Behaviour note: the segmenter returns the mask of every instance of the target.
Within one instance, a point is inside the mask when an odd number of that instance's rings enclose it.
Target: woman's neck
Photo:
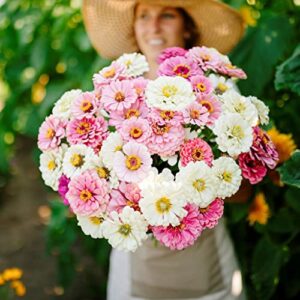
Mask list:
[[[149,71],[145,74],[145,78],[152,80],[153,80],[158,77],[157,76],[158,62],[157,64],[156,59],[148,59],[149,69]]]

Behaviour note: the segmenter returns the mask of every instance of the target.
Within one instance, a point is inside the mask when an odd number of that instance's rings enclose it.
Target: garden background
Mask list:
[[[55,194],[46,188],[41,181],[38,169],[39,152],[35,144],[39,126],[54,104],[65,91],[74,88],[86,90],[92,89],[91,75],[110,63],[97,55],[91,46],[82,23],[81,0],[0,0],[0,223],[0,273],[9,267],[20,267],[23,271],[22,279],[27,289],[24,299],[37,300],[52,299],[79,300],[105,299],[105,293],[109,248],[105,241],[92,239],[84,236],[72,215]],[[267,129],[280,154],[280,164],[253,191],[247,202],[226,203],[225,213],[242,269],[246,289],[249,299],[300,299],[300,153],[297,149],[300,145],[300,0],[225,0],[240,11],[248,25],[245,37],[230,56],[232,62],[247,71],[248,79],[238,83],[242,94],[256,96],[270,107],[271,124]],[[3,286],[0,279],[0,293]]]

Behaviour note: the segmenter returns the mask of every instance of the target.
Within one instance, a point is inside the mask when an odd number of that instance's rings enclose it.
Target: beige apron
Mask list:
[[[149,239],[145,241],[142,247],[138,248],[135,252],[131,254],[131,295],[135,297],[160,299],[189,298],[195,298],[222,290],[224,286],[218,252],[217,250],[215,236],[215,229],[206,229],[198,239],[194,245],[181,251],[177,250],[173,251],[159,244],[155,244],[154,239]]]

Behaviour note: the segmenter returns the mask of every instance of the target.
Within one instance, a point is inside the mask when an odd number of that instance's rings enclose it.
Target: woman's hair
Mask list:
[[[184,22],[185,30],[189,33],[189,37],[185,39],[185,48],[188,49],[189,49],[197,45],[198,44],[196,44],[199,39],[200,34],[194,21],[186,11],[182,8],[177,8],[178,11],[182,16],[184,20]]]

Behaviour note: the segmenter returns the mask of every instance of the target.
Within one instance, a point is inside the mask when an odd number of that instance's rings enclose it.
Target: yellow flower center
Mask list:
[[[156,209],[158,213],[162,214],[166,212],[169,212],[170,208],[171,210],[172,205],[170,199],[166,197],[164,197],[160,198],[160,199],[156,201]]]
[[[80,194],[80,198],[83,202],[87,202],[88,201],[92,198],[92,194],[89,190],[85,189],[81,191]]]
[[[127,155],[126,161],[125,163],[127,168],[130,170],[134,171],[140,168],[142,163],[141,158],[135,155],[129,155],[128,157]]]
[[[90,124],[86,122],[82,121],[82,123],[81,121],[76,129],[76,132],[81,135],[86,134],[90,131]]]
[[[176,95],[176,94],[178,90],[176,86],[171,85],[167,85],[163,87],[162,92],[163,96],[169,98]]]
[[[92,224],[96,225],[100,225],[102,223],[104,219],[100,217],[92,216],[94,217],[91,217],[89,218]]]
[[[55,131],[53,129],[49,128],[46,133],[46,138],[51,139],[54,137],[55,133]]]
[[[153,132],[157,135],[164,135],[164,134],[169,132],[170,128],[170,126],[166,124],[161,125],[156,123],[152,125],[152,128]]]
[[[47,166],[50,171],[53,171],[57,166],[54,160],[50,160],[52,161],[49,161]]]
[[[109,173],[107,169],[103,167],[98,167],[97,169],[97,173],[100,178],[107,179],[109,175]]]
[[[121,151],[122,150],[122,146],[120,145],[119,145],[115,147],[114,152]]]
[[[84,163],[84,157],[82,155],[78,154],[75,153],[75,155],[74,153],[70,159],[70,163],[75,167],[79,167],[83,165]]]
[[[214,108],[212,104],[208,101],[204,100],[202,100],[201,99],[200,104],[206,108],[209,113],[210,113],[214,112]]]
[[[125,100],[125,97],[123,93],[119,91],[119,93],[118,91],[115,95],[115,99],[117,102],[121,102]]]
[[[190,113],[190,117],[193,119],[198,119],[200,114],[201,113],[197,110],[191,110]]]
[[[127,68],[132,65],[132,61],[131,60],[127,60],[125,63],[125,64]]]
[[[232,173],[231,173],[227,171],[225,171],[224,173],[223,171],[222,178],[223,180],[229,183],[232,182]]]
[[[125,119],[130,119],[132,117],[138,117],[140,116],[140,112],[136,109],[128,109],[125,114]]]
[[[136,127],[132,127],[134,128],[131,128],[130,132],[130,136],[136,139],[140,137],[141,135],[142,137],[143,132],[140,128]]]
[[[240,103],[236,104],[234,108],[235,108],[235,111],[239,113],[244,112],[246,108],[244,104],[243,103]]]
[[[232,136],[237,138],[240,139],[244,138],[244,133],[242,128],[240,127],[242,126],[236,125],[234,126],[233,127],[231,131],[232,135]]]
[[[119,228],[118,232],[126,237],[131,233],[132,229],[130,224],[122,224]]]
[[[105,72],[104,71],[103,77],[107,78],[111,78],[115,76],[116,72],[115,73],[115,68],[111,67],[113,68],[111,68]]]
[[[204,180],[202,179],[198,179],[193,182],[193,187],[199,192],[201,192],[205,190],[206,188],[206,184]]]
[[[160,113],[160,117],[161,116],[163,120],[169,120],[173,119],[173,118],[175,114],[173,111],[161,111]]]
[[[93,107],[92,103],[88,100],[84,100],[81,104],[80,109],[84,112],[88,112],[92,110],[93,108]]]
[[[206,91],[206,85],[201,82],[196,85],[197,89],[198,89],[202,92]]]
[[[201,57],[203,61],[210,61],[211,60],[211,56],[208,54],[202,54]]]
[[[200,213],[204,213],[208,211],[209,206],[208,206],[204,208],[199,208],[199,211]]]
[[[192,157],[194,161],[200,161],[204,159],[204,156],[202,150],[199,148],[194,148],[192,152]]]
[[[224,93],[228,88],[225,84],[221,83],[218,83],[217,88],[217,92],[222,93]]]

